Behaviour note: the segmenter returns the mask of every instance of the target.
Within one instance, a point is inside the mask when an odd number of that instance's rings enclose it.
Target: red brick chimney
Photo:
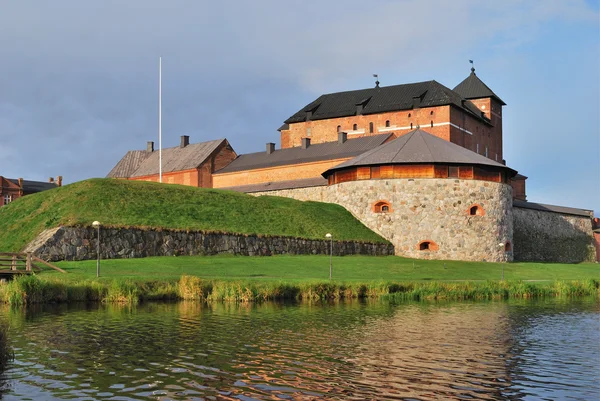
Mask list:
[[[49,177],[48,182],[50,183],[54,183],[54,177]]]
[[[23,178],[18,178],[18,184],[19,188],[21,188],[22,190],[23,186]]]
[[[62,185],[62,181],[63,177],[61,176],[57,176],[57,178],[56,183],[58,187],[61,187]]]

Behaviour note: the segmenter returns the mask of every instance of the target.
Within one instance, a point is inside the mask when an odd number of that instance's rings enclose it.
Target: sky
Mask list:
[[[163,147],[178,146],[180,135],[189,135],[192,143],[227,137],[238,154],[262,151],[266,142],[280,142],[277,130],[287,118],[321,94],[373,87],[376,73],[383,86],[435,80],[452,89],[469,75],[472,59],[478,76],[507,104],[503,111],[504,155],[508,165],[527,177],[528,201],[595,210],[600,216],[600,0],[504,0],[500,2],[474,2],[470,0],[337,0],[239,0],[203,1],[107,0],[92,2],[69,0],[30,3],[0,0],[0,176],[44,181],[62,174],[65,183],[105,176],[128,150],[145,149],[147,140],[158,142],[158,58],[162,55]]]

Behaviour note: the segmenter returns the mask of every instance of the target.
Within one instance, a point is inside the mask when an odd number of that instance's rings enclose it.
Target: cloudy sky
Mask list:
[[[599,0],[505,0],[498,2],[474,2],[470,0],[319,0],[239,0],[203,1],[107,0],[92,2],[60,0],[33,3],[0,1],[0,176],[38,180],[63,174],[66,183],[105,175],[129,149],[144,149],[147,140],[157,140],[158,55],[163,57],[163,147],[177,146],[180,135],[190,135],[192,143],[226,137],[239,154],[263,150],[265,142],[279,142],[277,129],[289,116],[321,94],[374,86],[372,74],[378,73],[382,86],[433,80],[452,88],[468,75],[472,58],[478,76],[508,104],[504,109],[505,157],[509,166],[526,175],[529,201],[592,209],[600,214],[600,27]]]

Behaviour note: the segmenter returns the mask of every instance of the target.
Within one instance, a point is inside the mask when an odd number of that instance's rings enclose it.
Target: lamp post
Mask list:
[[[329,278],[331,281],[332,277],[332,257],[333,245],[333,241],[332,243],[333,238],[332,234],[328,233],[325,236],[326,238],[330,240],[330,257],[329,274]]]
[[[502,269],[502,281],[504,281],[504,271],[505,257],[505,253],[504,251],[505,247],[505,243],[502,242],[498,244],[500,248],[503,253],[503,257],[501,261]]]
[[[97,277],[99,277],[100,269],[100,228],[101,224],[99,221],[94,221],[92,224],[93,228],[97,228],[97,269],[96,274],[97,272]]]

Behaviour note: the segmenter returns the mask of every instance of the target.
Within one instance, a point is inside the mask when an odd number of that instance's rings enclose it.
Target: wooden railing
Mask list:
[[[40,271],[43,269],[37,265],[41,264],[58,271],[62,273],[66,273],[65,271],[52,264],[45,261],[37,257],[30,253],[0,253],[0,273],[7,274],[29,274],[33,273],[33,270]]]

